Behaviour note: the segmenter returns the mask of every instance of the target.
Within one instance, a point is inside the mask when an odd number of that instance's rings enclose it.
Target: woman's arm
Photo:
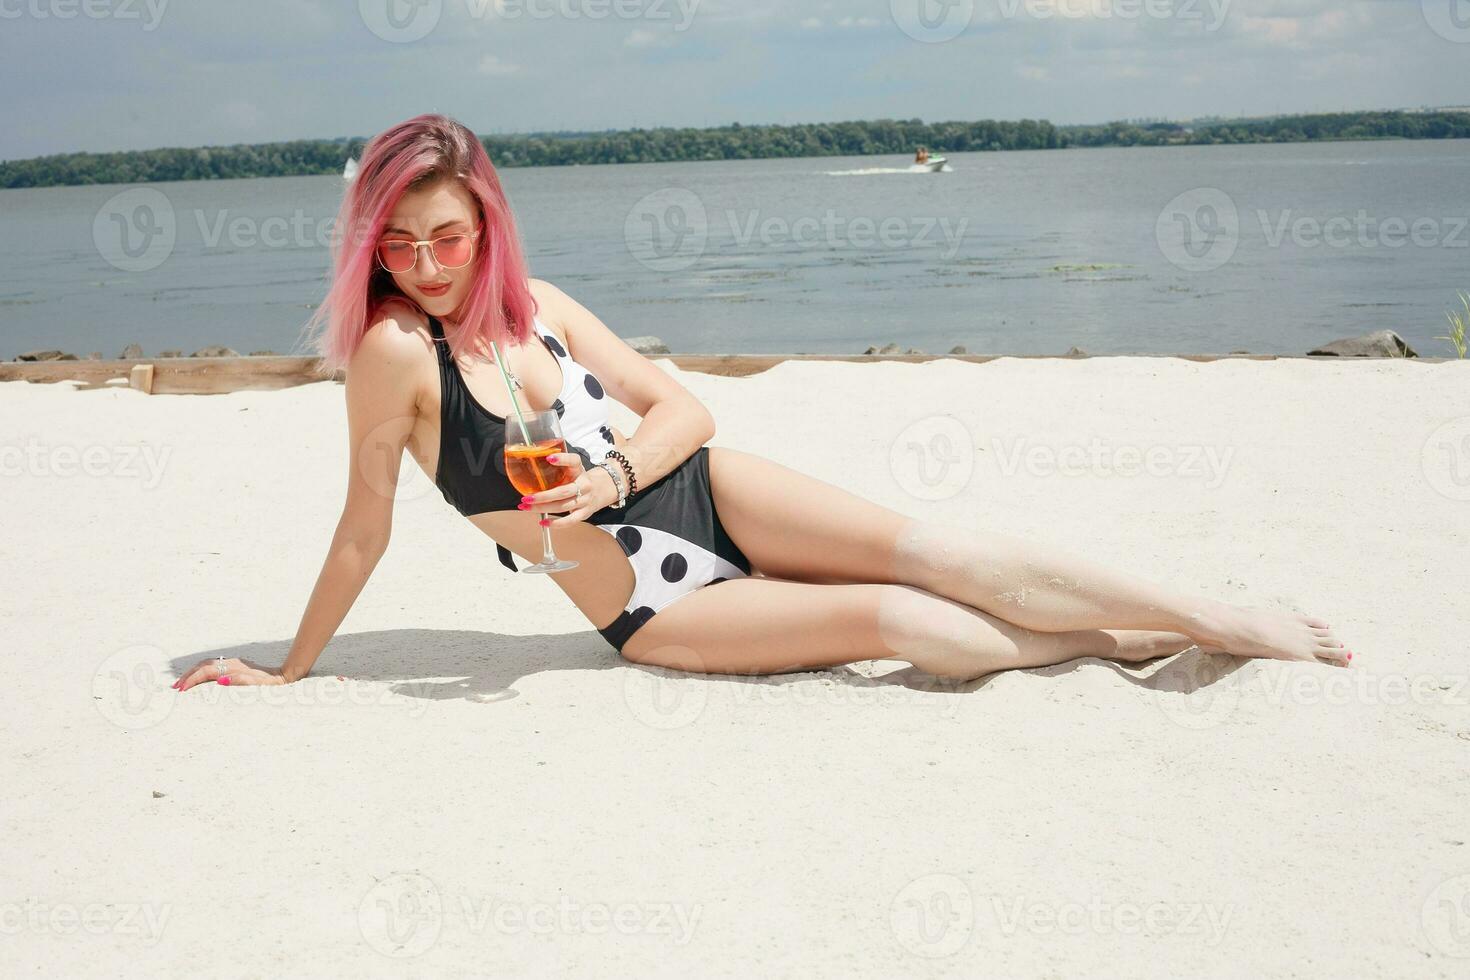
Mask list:
[[[305,677],[351,608],[389,544],[396,487],[404,449],[417,416],[417,365],[423,356],[423,341],[410,319],[400,322],[386,315],[370,329],[347,367],[345,387],[349,437],[349,469],[345,504],[326,557],[281,670],[282,677],[289,682]]]
[[[685,461],[715,434],[715,419],[701,401],[674,379],[615,335],[600,319],[555,286],[540,279],[529,280],[539,306],[538,315],[545,323],[559,325],[567,338],[568,350],[574,359],[596,375],[607,393],[642,418],[633,435],[617,448],[629,458],[640,489],[651,485]]]

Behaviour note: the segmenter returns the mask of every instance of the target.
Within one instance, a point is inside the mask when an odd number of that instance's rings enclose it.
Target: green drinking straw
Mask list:
[[[507,389],[515,416],[522,432],[524,445],[529,447],[533,445],[528,428],[515,395],[513,386],[503,364],[498,345],[492,340],[491,345],[497,364]],[[538,482],[544,485],[544,481],[538,468],[533,467]]]
[[[523,436],[524,444],[528,446],[532,445],[528,428],[524,419],[508,374],[503,365],[503,361],[497,343],[492,340],[491,345],[496,361],[509,395],[512,406]]]

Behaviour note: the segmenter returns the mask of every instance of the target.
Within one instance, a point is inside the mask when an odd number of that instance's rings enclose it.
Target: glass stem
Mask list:
[[[551,533],[549,525],[546,525],[541,528],[543,536],[543,563],[549,564],[553,563],[557,560],[552,547]]]

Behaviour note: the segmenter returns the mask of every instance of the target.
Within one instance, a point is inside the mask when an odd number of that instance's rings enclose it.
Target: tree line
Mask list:
[[[920,144],[935,153],[1052,149],[1079,147],[1183,145],[1345,140],[1470,138],[1470,112],[1390,112],[1386,111],[1284,116],[1256,119],[1211,119],[1188,122],[1117,122],[1099,125],[1056,126],[1044,120],[945,122],[888,119],[813,124],[640,129],[599,132],[556,132],[486,136],[481,139],[496,167],[544,166],[830,156],[911,155]],[[0,188],[330,174],[340,174],[348,156],[360,156],[365,141],[361,137],[101,153],[74,153],[0,162]]]

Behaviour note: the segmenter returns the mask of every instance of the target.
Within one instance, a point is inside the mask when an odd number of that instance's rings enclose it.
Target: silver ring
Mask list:
[[[217,656],[217,668],[222,671],[225,669],[225,658],[222,656]]]
[[[583,493],[583,490],[578,486],[575,497],[575,501],[580,504]]]

